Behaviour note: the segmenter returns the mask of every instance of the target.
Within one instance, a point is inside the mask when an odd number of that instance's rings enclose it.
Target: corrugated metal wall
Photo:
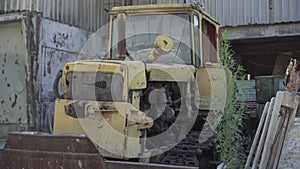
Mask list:
[[[185,3],[190,1],[188,0],[189,1],[185,0],[132,0],[132,5],[138,5],[153,4],[162,4],[177,3]]]
[[[0,0],[0,9],[1,13],[5,13],[17,11],[34,11],[43,13],[43,17],[51,19],[65,23],[75,26],[90,30],[96,30],[101,27],[101,25],[107,23],[107,14],[104,9],[109,9],[114,6],[118,6],[122,5],[122,0]]]
[[[223,26],[232,26],[254,24],[268,24],[286,22],[300,21],[300,0],[221,0],[223,1],[217,0],[202,0],[205,6],[205,10]]]
[[[98,29],[102,26],[108,22],[108,15],[105,9],[110,9],[114,6],[119,6],[124,5],[126,0],[0,0],[0,13],[6,13],[20,11],[34,11],[43,13],[43,17],[51,19],[86,29],[94,31]],[[133,0],[132,5],[154,4],[159,3],[159,4],[166,3],[182,3],[187,2],[184,0]]]
[[[108,21],[108,16],[104,9],[110,9],[114,6],[118,6],[123,5],[127,2],[133,5],[153,4],[176,3],[190,3],[194,0],[0,0],[0,12],[20,11],[24,10],[31,11],[43,12],[43,16],[45,17],[75,26],[94,31],[98,29]],[[222,26],[232,26],[254,24],[264,24],[285,22],[300,21],[300,0],[199,0],[204,3],[206,11],[214,18],[221,23]]]

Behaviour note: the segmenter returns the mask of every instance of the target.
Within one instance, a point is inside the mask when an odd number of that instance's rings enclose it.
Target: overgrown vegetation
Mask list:
[[[236,84],[238,79],[244,79],[243,68],[234,60],[231,48],[230,42],[226,38],[223,34],[223,41],[220,56],[224,66],[227,82],[227,92],[226,104],[224,112],[220,123],[216,131],[216,135],[218,142],[218,149],[221,155],[221,161],[225,164],[227,169],[243,168],[246,157],[243,146],[245,140],[243,136],[239,131],[242,124],[243,110],[244,112],[245,105],[242,98],[238,93]]]

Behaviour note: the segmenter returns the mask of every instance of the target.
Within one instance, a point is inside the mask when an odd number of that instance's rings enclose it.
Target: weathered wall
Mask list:
[[[29,128],[42,130],[49,128],[49,121],[51,121],[54,111],[54,103],[55,99],[52,93],[52,85],[58,71],[67,62],[77,60],[79,52],[86,42],[92,33],[86,30],[75,27],[48,19],[42,18],[39,13],[24,12],[22,13],[13,13],[0,15],[0,91],[0,137],[10,131],[25,130]]]
[[[37,126],[36,125],[36,115],[38,110],[37,89],[37,76],[38,62],[37,58],[38,50],[38,28],[39,15],[34,15],[30,13],[19,13],[15,14],[0,15],[1,35],[0,41],[1,47],[1,53],[0,57],[2,62],[1,67],[2,71],[1,86],[1,92],[0,96],[2,100],[1,109],[1,115],[0,136],[7,134],[10,131],[23,130]]]
[[[38,120],[38,128],[48,128],[49,123],[49,119],[52,119],[54,111],[54,104],[55,98],[52,92],[53,88],[53,83],[57,73],[63,66],[66,62],[73,61],[77,60],[78,54],[91,34],[90,32],[85,30],[74,27],[54,21],[48,19],[42,18],[41,21],[40,43],[39,60],[40,65],[39,74],[39,109],[40,109],[37,120]]]
[[[28,92],[26,88],[26,82],[25,80],[27,75],[25,67],[28,65],[28,59],[25,39],[24,35],[22,22],[18,21],[19,22],[5,23],[0,23],[0,72],[0,92],[1,90],[0,99],[0,124],[6,126],[4,125],[19,124],[27,124],[28,120],[27,107],[27,97],[26,92]],[[0,131],[0,136],[2,133],[0,129]]]

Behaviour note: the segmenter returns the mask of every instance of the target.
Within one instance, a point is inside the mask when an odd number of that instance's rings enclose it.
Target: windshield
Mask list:
[[[118,43],[123,39],[120,34],[123,30],[126,46],[126,55],[135,60],[140,60],[146,62],[149,56],[153,51],[154,47],[154,42],[159,35],[166,35],[173,41],[173,45],[171,50],[165,53],[159,55],[155,61],[157,63],[179,63],[192,64],[192,55],[191,38],[190,15],[185,13],[180,14],[147,14],[131,15],[127,15],[123,18],[125,23],[122,30],[120,30],[120,26],[117,17],[114,19],[112,27],[112,44],[111,55],[112,59],[119,59],[118,47]]]

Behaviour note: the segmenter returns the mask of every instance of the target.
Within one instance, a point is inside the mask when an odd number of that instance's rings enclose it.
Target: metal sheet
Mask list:
[[[102,15],[96,12],[100,9],[101,5],[99,5],[99,0],[73,0],[75,1],[67,0],[4,0],[0,2],[0,13],[6,13],[18,11],[30,11],[42,12],[44,17],[48,18],[75,26],[94,31],[98,29],[100,25],[97,25],[97,21],[102,19]],[[102,2],[105,4],[107,0]],[[77,21],[79,17],[79,22]]]
[[[223,26],[233,26],[255,24],[267,24],[287,22],[293,22],[300,21],[300,0],[289,0],[285,1],[279,0],[226,0],[222,1],[216,0],[201,0],[204,4],[205,10]]]
[[[40,110],[37,118],[38,122],[37,126],[39,129],[43,129],[48,128],[53,118],[54,108],[54,104],[55,98],[52,91],[53,89],[53,83],[55,78],[58,71],[63,68],[64,64],[71,61],[76,61],[78,58],[78,54],[87,41],[88,37],[92,35],[91,32],[75,27],[47,19],[42,18],[41,21],[40,43],[39,52],[40,61],[39,72],[39,106]]]
[[[54,105],[55,97],[53,94],[53,83],[57,73],[60,69],[62,69],[64,64],[68,62],[77,60],[78,53],[74,53],[65,51],[61,51],[54,48],[50,48],[46,46],[42,46],[41,54],[40,71],[41,76],[40,77],[40,100],[39,98],[40,106],[40,112],[37,117],[39,122],[38,124],[38,128],[42,129],[49,128],[49,124],[53,123],[52,122],[54,111]]]
[[[0,13],[23,10],[42,12],[44,17],[52,19],[75,26],[90,30],[95,31],[108,22],[108,15],[104,9],[110,9],[114,6],[125,5],[125,0],[105,0],[101,1],[97,0],[25,0],[5,0],[0,2]],[[263,24],[300,21],[300,0],[288,0],[284,1],[280,0],[226,0],[222,1],[216,0],[201,0],[203,3],[206,11],[222,24],[220,26],[232,26],[254,24]],[[139,0],[132,0],[132,5],[136,5],[174,3],[192,3],[192,0],[163,0],[159,1],[155,0],[147,0],[143,1]]]
[[[53,48],[59,50],[73,52],[78,52],[82,49],[81,48],[86,41],[88,37],[87,36],[89,32],[81,29],[64,24],[59,23],[48,19],[42,19],[41,22],[42,28],[41,26],[41,31],[42,35],[41,36],[41,44],[50,48]]]
[[[121,169],[119,168],[128,169],[196,169],[196,167],[179,166],[154,164],[133,162],[117,161],[109,161],[104,159],[99,153],[91,141],[84,135],[53,135],[29,132],[25,132],[23,133],[11,133],[4,148],[5,149],[0,149],[0,164],[1,168],[22,168],[41,169],[68,168],[77,169],[90,168],[113,169]]]
[[[6,143],[4,149],[0,149],[0,164],[1,168],[27,168],[38,169],[61,168],[72,168],[76,169],[85,168],[105,168],[105,163],[103,158],[99,154],[97,150],[93,144],[86,136],[82,135],[59,135],[53,136],[53,135],[37,133],[26,132],[24,133],[12,133],[10,134]]]
[[[38,129],[47,129],[52,118],[54,106],[54,98],[52,94],[52,85],[57,72],[61,69],[66,62],[77,60],[78,53],[84,45],[91,33],[85,30],[48,19],[40,18],[38,14],[30,13],[20,13],[18,14],[6,14],[0,16],[0,33],[1,37],[0,42],[0,87],[1,91],[0,100],[0,124],[10,125],[13,127],[1,127],[1,136],[5,135],[8,131],[15,130],[20,130],[14,125],[19,124],[20,126],[29,125]]]

